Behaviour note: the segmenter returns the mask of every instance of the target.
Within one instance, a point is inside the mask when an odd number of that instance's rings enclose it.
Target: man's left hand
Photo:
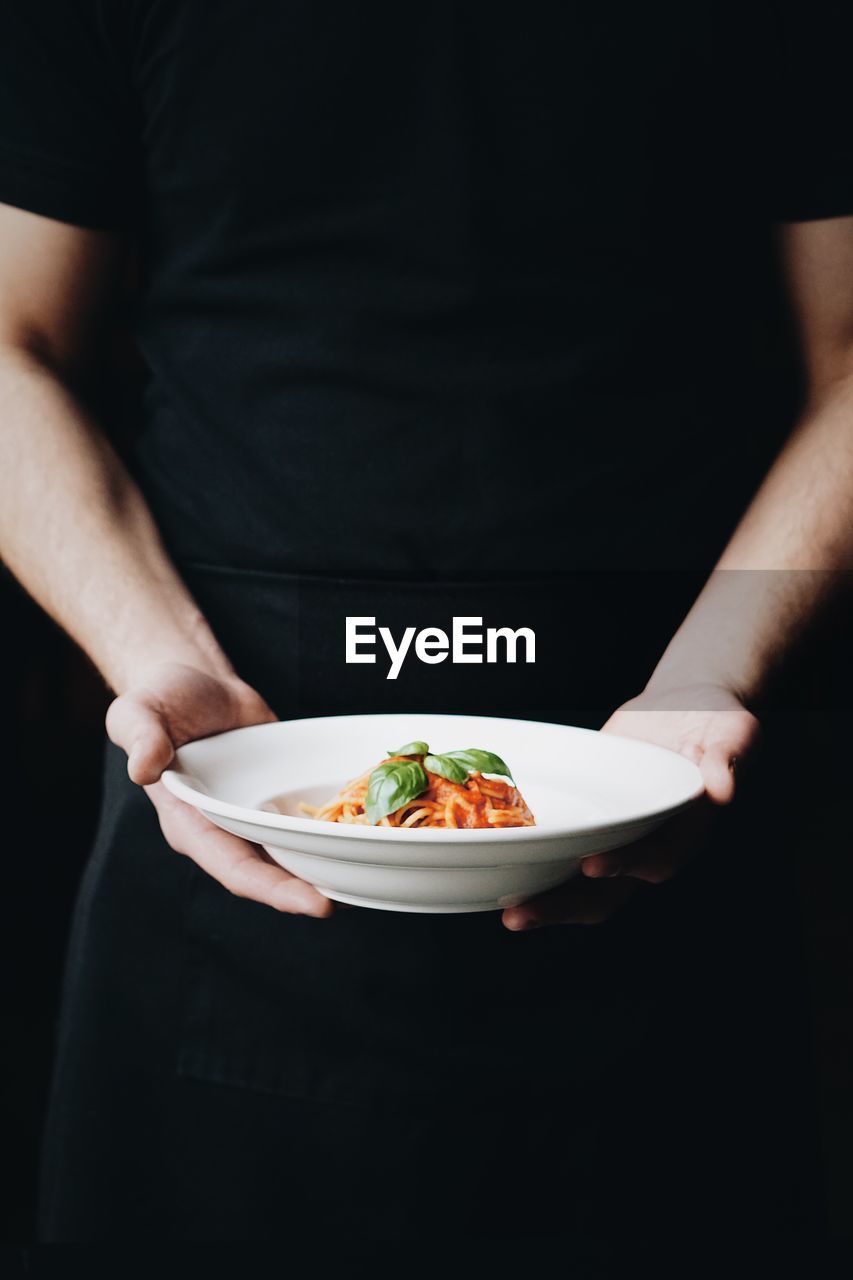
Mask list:
[[[637,889],[642,881],[656,885],[672,877],[683,863],[700,851],[706,841],[713,808],[731,803],[736,792],[736,778],[756,748],[760,734],[758,720],[729,689],[716,685],[697,685],[665,690],[648,690],[618,708],[603,727],[602,732],[644,740],[678,752],[698,765],[706,788],[703,800],[643,839],[605,853],[590,855],[581,860],[580,874],[564,884],[503,912],[502,921],[509,930],[519,931],[551,923],[590,924],[607,920]]]

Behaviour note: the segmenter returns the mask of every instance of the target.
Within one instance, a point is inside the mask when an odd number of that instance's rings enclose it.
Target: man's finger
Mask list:
[[[157,809],[164,835],[174,851],[187,856],[231,893],[262,903],[280,911],[326,918],[334,912],[334,904],[312,886],[294,876],[264,856],[252,844],[212,824],[194,809],[170,796],[160,784],[145,789]]]
[[[759,723],[753,715],[743,714],[728,724],[722,740],[710,743],[699,762],[707,796],[715,805],[727,805],[734,799],[738,778],[744,766],[748,766],[760,745],[761,733]]]
[[[107,733],[112,742],[124,750],[128,757],[128,774],[132,781],[141,785],[155,784],[174,758],[174,746],[159,714],[145,703],[130,695],[122,695],[113,701],[108,710],[106,720]]]
[[[606,879],[618,876],[625,876],[658,884],[672,877],[681,866],[700,851],[706,841],[711,815],[710,805],[701,801],[683,813],[671,819],[655,832],[633,843],[605,853],[592,855],[582,860],[581,869],[583,875],[591,879]]]
[[[705,752],[700,764],[700,769],[708,797],[716,804],[725,805],[731,803],[735,795],[737,756],[726,749],[714,748]]]
[[[518,906],[506,909],[502,916],[502,923],[513,932],[552,924],[594,924],[603,922],[638,890],[638,881],[625,878],[596,881],[578,877]]]

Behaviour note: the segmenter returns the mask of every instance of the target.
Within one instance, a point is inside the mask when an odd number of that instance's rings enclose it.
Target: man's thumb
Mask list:
[[[111,704],[107,712],[106,725],[108,735],[113,742],[126,751],[128,758],[128,775],[133,782],[142,785],[150,785],[158,781],[164,769],[168,767],[174,756],[174,746],[159,714],[149,707],[123,694]]]

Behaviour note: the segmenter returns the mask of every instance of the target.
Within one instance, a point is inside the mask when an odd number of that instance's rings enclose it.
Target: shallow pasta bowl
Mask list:
[[[564,725],[496,718],[412,713],[408,714],[339,716],[286,721],[236,730],[188,744],[177,752],[175,766],[162,776],[167,788],[218,826],[261,845],[281,865],[336,901],[362,906],[411,912],[466,912],[492,910],[516,904],[573,876],[582,857],[624,845],[642,837],[697,800],[704,790],[697,766],[673,752],[642,742]],[[399,743],[425,739],[437,751],[476,747],[495,752],[507,762],[536,819],[536,826],[493,829],[402,828],[336,824],[301,814],[299,803],[318,805],[336,794],[344,783],[370,769]]]

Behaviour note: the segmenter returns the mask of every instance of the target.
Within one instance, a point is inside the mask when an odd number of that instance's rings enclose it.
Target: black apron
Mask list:
[[[712,849],[667,886],[645,888],[607,924],[509,933],[496,913],[438,916],[350,909],[323,920],[286,916],[231,895],[164,843],[147,797],[127,780],[124,755],[108,746],[101,825],[80,893],[68,964],[56,1075],[45,1144],[41,1229],[45,1240],[276,1240],[290,1222],[346,1237],[418,1238],[425,1233],[566,1237],[579,1257],[609,1258],[628,1240],[634,1252],[666,1231],[704,1239],[810,1231],[814,1168],[800,993],[790,938],[792,914],[784,860],[784,787],[772,751],[755,771],[747,799],[719,817]],[[185,565],[186,579],[241,675],[257,687],[281,717],[407,709],[522,716],[595,726],[641,686],[698,583],[673,575],[577,575],[563,579],[457,583],[347,582]],[[533,626],[538,644],[536,667],[406,666],[395,684],[377,667],[343,665],[344,617],[375,616],[379,625],[449,626],[452,615],[482,616],[487,625]]]

